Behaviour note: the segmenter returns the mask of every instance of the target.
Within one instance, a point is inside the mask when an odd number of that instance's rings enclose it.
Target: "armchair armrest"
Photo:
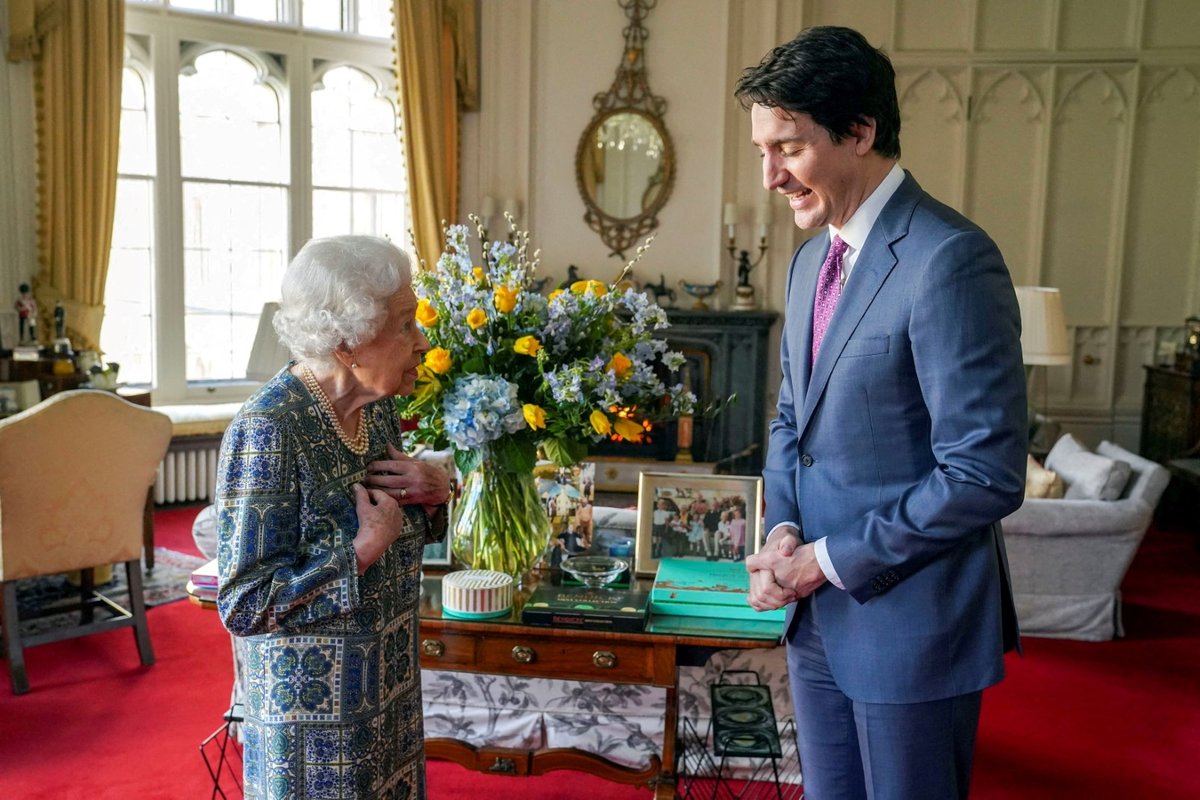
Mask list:
[[[1087,535],[1092,536],[1119,536],[1145,531],[1153,510],[1140,500],[1097,501],[1093,500],[1037,499],[1031,498],[1001,522],[1004,535],[1061,536]]]

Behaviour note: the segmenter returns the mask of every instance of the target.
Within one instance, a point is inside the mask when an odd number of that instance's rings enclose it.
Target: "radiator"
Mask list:
[[[215,487],[219,438],[210,443],[199,446],[192,445],[179,447],[173,442],[158,470],[154,491],[154,499],[157,504],[213,499]]]

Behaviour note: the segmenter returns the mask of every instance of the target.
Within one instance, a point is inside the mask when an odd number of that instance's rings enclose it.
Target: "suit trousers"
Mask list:
[[[807,800],[960,800],[967,799],[982,692],[919,703],[884,704],[853,701],[840,691],[829,668],[814,603],[801,601],[787,646],[791,692],[793,697],[801,771]]]

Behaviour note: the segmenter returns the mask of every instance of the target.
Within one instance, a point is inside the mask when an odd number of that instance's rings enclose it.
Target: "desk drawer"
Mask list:
[[[476,639],[470,636],[442,631],[434,634],[421,634],[419,647],[420,661],[423,667],[448,669],[461,668],[469,668],[474,664]]]
[[[496,636],[478,637],[467,634],[441,631],[420,637],[421,666],[433,669],[453,669],[509,675],[525,675],[568,680],[600,680],[616,682],[655,682],[654,646],[648,643],[601,640],[597,642],[573,642],[567,638],[530,636]]]
[[[549,637],[493,636],[482,642],[477,663],[479,669],[489,672],[579,680],[644,683],[654,681],[654,647],[646,644],[611,641],[589,642],[573,642],[567,639]]]

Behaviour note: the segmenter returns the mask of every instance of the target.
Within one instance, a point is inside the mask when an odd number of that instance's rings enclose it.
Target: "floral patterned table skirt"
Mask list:
[[[426,738],[453,738],[473,745],[525,749],[572,747],[601,755],[619,764],[642,769],[662,748],[666,689],[644,685],[625,685],[432,670],[422,670]],[[794,717],[788,684],[785,650],[781,647],[770,649],[720,651],[712,656],[704,667],[681,667],[678,699],[680,725],[686,718],[701,736],[708,730],[711,712],[710,688],[725,670],[752,670],[758,673],[760,682],[771,687],[777,725],[781,728]],[[781,780],[796,784],[801,779],[793,761],[784,760]],[[731,762],[732,777],[748,776],[753,764]]]

